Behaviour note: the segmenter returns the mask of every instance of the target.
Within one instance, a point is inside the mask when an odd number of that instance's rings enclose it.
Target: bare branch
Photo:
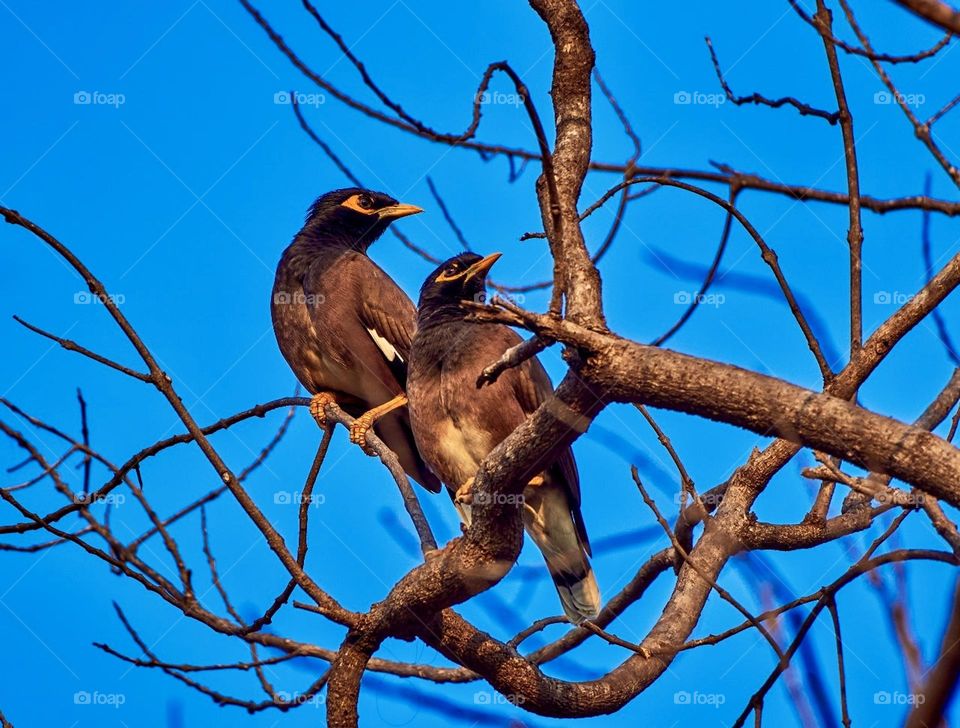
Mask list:
[[[950,33],[960,35],[960,13],[952,8],[946,3],[939,0],[895,0],[898,4],[925,20],[946,30]]]
[[[770,99],[755,92],[748,96],[741,96],[735,95],[724,77],[721,67],[711,40],[708,35],[705,40],[709,51],[715,72],[728,100],[738,106],[750,104],[768,106],[772,108],[779,108],[786,105],[790,106],[797,110],[801,116],[814,116],[825,120],[832,125],[836,124],[840,117],[840,112],[829,112],[811,106],[800,101],[793,97],[782,97],[775,99]]]

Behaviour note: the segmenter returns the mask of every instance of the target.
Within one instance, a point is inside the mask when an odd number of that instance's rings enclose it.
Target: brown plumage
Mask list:
[[[419,209],[401,205],[388,195],[348,188],[323,195],[312,207],[306,223],[282,255],[276,274],[270,311],[280,350],[298,379],[312,394],[330,393],[343,410],[356,417],[404,393],[410,348],[415,324],[415,306],[393,280],[366,255],[366,249],[386,228],[392,219]],[[406,410],[401,407],[377,419],[372,428],[397,456],[403,469],[415,480],[435,493],[442,488],[417,451]]]
[[[469,526],[472,494],[468,493],[481,460],[554,393],[548,376],[536,357],[504,372],[495,382],[478,390],[475,384],[482,369],[522,339],[508,327],[467,321],[463,302],[476,300],[483,293],[486,270],[496,258],[466,253],[449,260],[430,275],[422,289],[407,381],[407,395],[412,427],[420,453],[456,497],[455,501],[462,520]],[[600,593],[589,561],[590,545],[580,511],[579,477],[572,451],[568,447],[524,489],[522,508],[523,524],[543,555],[567,615],[574,623],[595,617],[600,609]]]

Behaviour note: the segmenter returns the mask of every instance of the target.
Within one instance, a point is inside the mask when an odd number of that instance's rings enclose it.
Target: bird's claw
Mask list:
[[[377,454],[368,444],[366,440],[367,433],[373,424],[374,418],[369,416],[367,413],[356,418],[349,428],[349,438],[352,443],[360,446],[364,453],[370,456],[374,456]]]
[[[472,505],[473,501],[473,492],[474,478],[470,478],[458,488],[454,495],[454,503],[459,504]]]
[[[328,392],[320,392],[313,396],[309,406],[309,410],[311,415],[322,429],[326,429],[329,425],[324,408],[329,404],[336,404],[335,396]]]

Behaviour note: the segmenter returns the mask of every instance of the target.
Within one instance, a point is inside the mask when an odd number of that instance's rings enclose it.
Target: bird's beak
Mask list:
[[[501,256],[503,254],[498,252],[489,255],[477,262],[466,271],[464,277],[465,282],[477,275],[480,275],[485,278],[488,272]]]
[[[393,220],[423,212],[423,209],[414,205],[398,203],[379,210],[378,215],[381,220]]]

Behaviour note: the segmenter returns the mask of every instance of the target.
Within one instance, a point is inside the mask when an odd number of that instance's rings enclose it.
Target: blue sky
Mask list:
[[[19,210],[71,246],[105,283],[167,371],[193,414],[202,424],[293,391],[295,381],[275,347],[267,306],[275,263],[314,197],[347,182],[275,96],[290,89],[317,94],[234,1],[43,6],[26,0],[0,0],[0,54],[5,100],[0,126],[0,203]],[[842,190],[844,171],[839,130],[786,109],[736,108],[705,96],[720,93],[702,37],[710,35],[735,92],[794,96],[832,109],[833,93],[819,37],[782,3],[696,3],[681,14],[676,5],[584,0],[599,67],[643,140],[644,164],[704,168],[713,160],[784,181]],[[0,552],[0,624],[8,654],[0,706],[16,725],[176,726],[215,721],[261,726],[317,724],[323,706],[252,716],[215,704],[156,671],[133,669],[90,646],[94,640],[136,654],[110,606],[116,600],[164,660],[209,663],[246,658],[244,650],[183,617],[69,545],[32,556]],[[130,365],[137,359],[100,306],[85,301],[83,281],[25,231],[2,229],[0,393],[50,423],[78,433],[77,387],[89,401],[92,443],[115,462],[182,427],[157,393],[27,333],[11,319],[14,314]],[[549,120],[550,40],[538,17],[521,3],[410,2],[337,3],[323,12],[383,86],[410,112],[445,132],[464,129],[479,76],[490,61],[507,59],[524,78],[543,117]],[[442,258],[460,249],[426,186],[433,179],[474,250],[503,252],[498,278],[514,285],[543,279],[551,269],[544,242],[517,239],[539,225],[531,166],[511,185],[507,162],[424,142],[377,124],[329,98],[314,96],[303,105],[308,121],[365,183],[428,210],[399,224],[416,242]],[[610,325],[625,336],[650,341],[672,324],[712,256],[724,220],[718,207],[668,188],[632,204],[617,243],[601,266]],[[337,433],[318,486],[324,497],[312,516],[310,559],[322,584],[351,609],[365,609],[417,562],[398,495],[386,474]],[[677,478],[649,428],[630,409],[614,405],[576,445],[600,588],[613,595],[651,554],[666,544],[628,476],[636,463],[665,511],[673,513]],[[701,307],[670,347],[817,387],[818,371],[751,238],[735,227],[712,304]],[[740,206],[774,249],[830,352],[843,358],[847,333],[846,209],[747,192]],[[655,726],[729,724],[774,664],[770,650],[754,632],[681,656],[658,682],[623,711],[622,718]],[[878,197],[919,193],[929,172],[934,195],[955,197],[950,182],[924,152],[865,61],[840,56],[858,137],[863,190]],[[905,709],[874,697],[907,691],[885,611],[868,584],[840,593],[852,716],[859,725],[887,725],[899,721]],[[919,212],[865,215],[864,318],[868,333],[924,282]],[[540,727],[555,723],[497,703],[480,685],[444,687],[377,676],[366,681],[360,708],[366,725],[448,725],[428,695],[467,709],[466,724],[505,726],[512,717]],[[930,324],[913,331],[861,392],[865,405],[904,420],[916,417],[950,376],[950,366]],[[246,616],[262,611],[286,579],[235,503],[224,497],[208,509],[214,549],[230,591]],[[723,481],[763,438],[675,413],[658,415],[701,490]],[[296,533],[296,511],[274,497],[300,487],[318,437],[316,426],[302,411],[273,456],[248,484],[251,492],[288,540]],[[526,568],[462,609],[501,639],[558,608],[549,581]],[[260,9],[316,71],[374,104],[350,66],[294,0],[281,0]],[[159,512],[170,512],[216,486],[216,476],[196,451],[184,447],[143,467],[146,490]],[[874,534],[807,554],[763,555],[776,570],[777,601],[814,590],[843,572]],[[911,567],[908,587],[917,638],[928,660],[936,647],[953,578],[944,565]],[[859,3],[860,18],[878,48],[904,54],[933,44],[939,35],[886,3]],[[927,117],[955,94],[956,46],[926,65],[894,68],[895,78]],[[810,495],[802,457],[777,476],[756,506],[764,520],[798,519]],[[283,420],[279,412],[218,436],[215,442],[235,469],[252,460]],[[486,109],[479,139],[532,148],[534,141],[522,111],[507,102]],[[570,680],[596,677],[628,656],[622,649],[593,643],[549,669]],[[411,295],[431,268],[388,235],[371,252]],[[595,160],[623,162],[631,149],[615,117],[599,93],[595,100]],[[638,640],[653,623],[670,591],[666,576],[612,628],[625,639]],[[342,632],[291,609],[276,620],[276,631],[334,647]],[[753,572],[734,562],[721,582],[757,612],[770,597]],[[821,617],[810,638],[835,706],[836,688],[829,621]],[[323,665],[304,661],[271,670],[277,688],[293,693],[311,682]],[[942,263],[957,251],[960,222],[937,216],[932,221],[934,257]],[[421,497],[439,539],[458,532],[448,501]],[[730,605],[711,599],[696,635],[740,622]],[[900,534],[905,545],[941,547],[921,515],[910,515]],[[174,530],[206,587],[195,517]],[[763,711],[768,722],[797,724],[782,680]],[[129,500],[112,515],[116,532],[133,539],[146,522]],[[212,676],[211,684],[238,697],[258,695],[253,675]],[[442,664],[444,660],[419,645],[390,642],[383,656]],[[947,154],[960,159],[960,115],[936,127]],[[613,204],[584,225],[589,244],[599,245],[611,220]],[[584,186],[584,207],[617,181],[610,174],[591,174]],[[76,705],[77,692],[123,697],[121,705]],[[27,503],[43,511],[61,504],[36,488]],[[679,690],[713,696],[693,705],[676,704]],[[639,529],[646,531],[626,548],[606,539]],[[556,379],[564,371],[557,350],[542,357]],[[1,443],[4,466],[23,459],[12,443]],[[538,567],[539,555],[526,548],[520,564]],[[545,296],[527,295],[526,307],[544,309]],[[203,602],[220,610],[213,590]],[[705,103],[675,103],[686,94]],[[853,37],[838,18],[837,34]],[[492,88],[512,91],[500,77]]]

